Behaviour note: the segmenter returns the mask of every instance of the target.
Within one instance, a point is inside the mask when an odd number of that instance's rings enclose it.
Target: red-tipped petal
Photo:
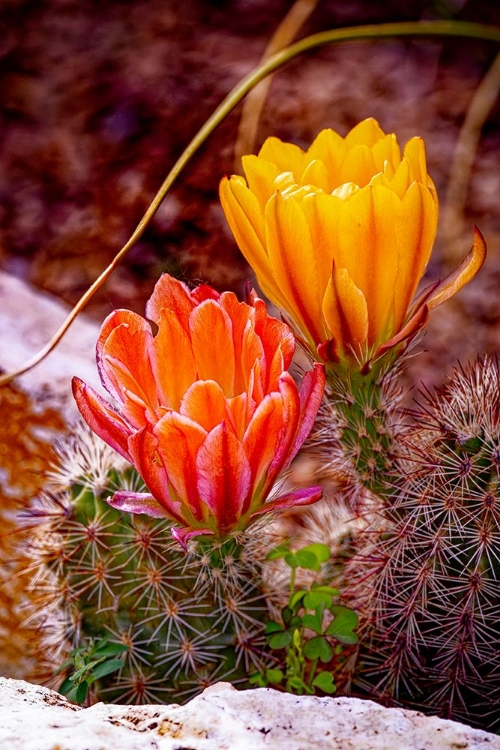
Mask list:
[[[78,408],[82,416],[92,430],[109,445],[127,460],[131,461],[128,445],[128,440],[132,432],[130,426],[120,417],[106,401],[89,386],[75,376],[72,381],[73,394]]]
[[[214,380],[218,382],[227,397],[233,396],[235,373],[235,359],[232,322],[229,316],[218,303],[212,300],[205,300],[192,311],[189,322],[194,356],[199,380]]]
[[[183,283],[168,274],[163,274],[157,282],[151,296],[146,305],[146,317],[158,324],[162,315],[162,310],[170,310],[187,331],[188,325],[188,321],[189,315],[196,303],[192,300],[189,288]]]
[[[181,546],[186,552],[187,548],[187,542],[192,538],[199,536],[213,536],[214,532],[209,529],[200,529],[180,528],[174,527],[171,531],[172,536]]]
[[[298,489],[277,498],[266,503],[251,514],[251,518],[270,512],[283,510],[301,506],[309,505],[314,503],[321,499],[324,489],[320,486],[313,486],[309,488]]]
[[[143,493],[124,491],[117,491],[111,498],[107,499],[108,504],[114,508],[120,511],[136,514],[144,514],[154,518],[171,518],[161,504],[148,493]]]
[[[113,369],[109,367],[105,359],[104,352],[107,343],[110,336],[118,327],[122,326],[126,332],[126,336],[132,336],[134,332],[138,331],[147,332],[151,336],[151,329],[149,323],[142,317],[128,310],[119,309],[113,312],[104,320],[96,346],[96,358],[98,370],[102,383],[110,395],[123,402],[122,387]],[[118,357],[118,350],[116,354]]]
[[[313,370],[311,370],[305,373],[299,393],[300,401],[300,410],[299,425],[293,444],[283,468],[287,468],[308,436],[312,428],[322,401],[326,379],[325,370],[323,364],[315,363]]]
[[[284,403],[287,394],[276,392],[267,395],[257,408],[244,436],[243,445],[252,470],[252,482],[254,489],[265,497],[267,488],[271,487],[280,469],[283,456],[289,449],[293,434],[296,428],[296,418],[298,413],[299,401],[296,387],[292,379],[289,398],[296,397],[295,419],[291,418],[287,422],[286,418],[287,410]]]
[[[199,449],[206,437],[207,433],[200,425],[188,418],[175,412],[169,412],[155,425],[154,432],[158,440],[158,447],[159,453],[167,468],[169,480],[177,495],[188,508],[188,514],[192,514],[199,522],[203,517],[203,511],[201,507],[196,482],[196,459]]]
[[[210,510],[214,517],[217,529],[222,533],[226,533],[237,524],[243,509],[248,503],[251,490],[251,470],[243,446],[224,422],[212,430],[205,440],[198,453],[196,464],[197,470],[197,484],[200,497]]]
[[[183,522],[180,504],[172,498],[169,489],[169,478],[158,448],[158,440],[152,432],[150,426],[135,433],[129,440],[129,447],[133,462],[154,498],[162,505],[166,512],[172,519]]]

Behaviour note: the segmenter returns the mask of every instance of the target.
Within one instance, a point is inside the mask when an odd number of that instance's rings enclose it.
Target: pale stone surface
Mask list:
[[[0,368],[6,372],[22,365],[46,345],[65,319],[70,309],[51,295],[38,291],[17,278],[0,271]],[[101,389],[95,362],[95,347],[100,325],[81,314],[73,324],[57,348],[37,367],[16,382],[39,403],[55,405],[70,421],[78,416],[71,394],[71,377],[77,375],[90,384]]]
[[[385,709],[372,702],[349,698],[298,697],[266,689],[239,692],[227,683],[218,683],[184,706],[143,706],[133,707],[99,704],[86,709],[73,706],[55,692],[20,681],[0,677],[0,747],[14,750],[162,750],[328,750],[500,750],[500,737],[453,722],[425,716],[417,712],[399,709]]]

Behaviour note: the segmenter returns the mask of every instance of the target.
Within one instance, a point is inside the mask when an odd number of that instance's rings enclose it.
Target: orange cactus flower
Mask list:
[[[263,301],[254,296],[251,304],[239,302],[233,293],[220,294],[204,284],[193,290],[168,275],[161,276],[146,307],[146,319],[128,310],[116,310],[105,320],[97,345],[97,361],[102,383],[119,405],[117,410],[76,377],[73,382],[73,393],[82,416],[94,431],[136,467],[150,493],[118,492],[108,501],[114,507],[126,511],[173,519],[182,527],[172,532],[183,546],[191,536],[209,534],[221,538],[238,529],[244,529],[253,518],[265,512],[317,501],[322,495],[318,485],[268,500],[279,472],[287,468],[310,431],[322,398],[325,377],[323,365],[317,364],[304,376],[300,392],[288,370],[295,348],[293,335],[286,325],[268,315]]]
[[[371,360],[410,337],[426,324],[429,310],[449,298],[474,276],[485,258],[485,244],[478,232],[471,252],[455,273],[423,294],[417,304],[410,305],[430,257],[438,220],[438,202],[434,184],[427,173],[424,142],[419,138],[409,140],[402,155],[395,134],[386,135],[374,119],[364,120],[343,138],[329,128],[320,133],[307,151],[273,137],[266,140],[258,155],[242,157],[246,180],[238,175],[222,179],[220,193],[223,210],[240,249],[255,272],[262,291],[289,317],[316,357],[317,353],[326,362],[348,361],[366,366]]]

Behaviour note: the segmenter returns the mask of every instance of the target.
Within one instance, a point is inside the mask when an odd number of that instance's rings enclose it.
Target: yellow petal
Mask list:
[[[378,343],[382,338],[389,336],[393,317],[393,306],[394,288],[398,267],[398,252],[394,219],[400,209],[399,200],[394,192],[380,185],[370,185],[357,192],[342,204],[342,209],[339,215],[337,237],[339,252],[337,261],[339,267],[346,267],[353,282],[364,294],[369,312],[369,344]]]
[[[404,148],[404,152],[403,156],[407,158],[410,166],[410,181],[417,180],[427,185],[428,176],[427,173],[425,145],[424,141],[419,137],[414,137],[408,141]]]
[[[278,194],[267,203],[265,215],[267,232],[266,237],[270,265],[273,276],[287,303],[284,307],[297,322],[302,331],[308,332],[313,341],[318,342],[324,339],[322,322],[321,299],[318,278],[316,254],[313,250],[308,222],[301,205],[292,197],[285,197]]]
[[[429,189],[420,183],[416,182],[409,187],[400,204],[401,210],[395,223],[398,251],[398,271],[394,291],[394,333],[398,330],[403,324],[417,287],[423,275],[430,257],[437,229],[438,213],[438,207]]]
[[[373,175],[380,170],[376,169],[374,161],[372,149],[364,144],[360,144],[354,146],[347,152],[343,160],[338,173],[338,181],[340,185],[347,182],[352,182],[362,187],[366,186],[370,181]]]
[[[271,162],[277,166],[280,172],[287,172],[291,171],[294,175],[296,183],[299,183],[304,167],[304,153],[302,149],[294,144],[286,143],[275,137],[269,137],[264,143],[259,152],[259,157]]]
[[[386,162],[390,164],[396,170],[401,161],[401,152],[395,134],[388,134],[376,142],[372,147],[372,151],[376,170],[382,172]]]
[[[332,264],[334,257],[339,265],[346,265],[340,259],[337,247],[338,225],[339,214],[342,209],[342,200],[337,197],[323,193],[307,195],[302,201],[301,205],[309,226],[318,282],[319,295],[323,296],[331,274]]]
[[[355,126],[347,135],[344,140],[347,146],[350,148],[357,145],[365,145],[369,147],[373,146],[376,142],[385,137],[385,133],[380,127],[379,123],[373,118],[368,118]]]
[[[339,185],[338,175],[339,169],[347,149],[344,139],[331,129],[325,129],[320,132],[307,151],[306,158],[309,163],[317,160],[322,162],[326,167],[328,181],[325,188],[321,183],[314,181],[308,177],[313,184],[320,185],[326,192],[330,192]],[[306,182],[306,177],[304,173],[301,181]]]
[[[278,305],[283,305],[284,299],[273,278],[265,245],[264,217],[257,199],[247,187],[244,179],[238,176],[234,176],[229,179],[224,177],[220,185],[220,196],[222,207],[231,230],[242,253],[253,269],[256,275],[263,292]]]
[[[243,167],[250,191],[255,195],[259,203],[262,212],[267,201],[276,190],[274,182],[280,173],[279,167],[265,159],[252,155],[242,157]]]
[[[331,192],[331,175],[324,162],[318,159],[313,159],[307,166],[302,176],[301,181],[304,186],[310,184],[318,187],[328,193]]]
[[[355,351],[366,341],[368,333],[368,310],[365,297],[362,292],[353,282],[346,268],[334,268],[329,281],[323,301],[323,312],[326,323],[333,337],[345,351],[351,349]]]

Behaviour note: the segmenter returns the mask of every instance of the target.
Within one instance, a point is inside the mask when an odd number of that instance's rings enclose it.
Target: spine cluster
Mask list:
[[[244,539],[233,538],[222,544],[200,542],[186,553],[171,539],[171,522],[122,513],[110,507],[105,500],[117,487],[140,489],[140,479],[132,468],[103,467],[95,439],[87,435],[88,450],[81,441],[77,450],[96,453],[86,466],[76,466],[65,490],[45,496],[44,507],[34,511],[41,523],[30,546],[35,572],[33,583],[38,596],[38,619],[46,634],[48,658],[58,665],[64,660],[61,652],[86,646],[103,638],[128,647],[122,655],[123,668],[93,683],[93,698],[113,702],[183,702],[213,682],[223,679],[245,688],[249,676],[268,665],[269,659],[264,650],[267,607],[255,561],[245,558]]]
[[[411,422],[400,437],[380,510],[367,518],[367,525],[356,537],[357,550],[344,572],[350,591],[350,601],[362,613],[361,646],[350,676],[356,686],[386,702],[408,705],[491,729],[500,727],[500,632],[498,626],[500,611],[500,370],[498,360],[485,359],[466,370],[458,369],[441,391],[427,395],[425,400],[411,415]]]

